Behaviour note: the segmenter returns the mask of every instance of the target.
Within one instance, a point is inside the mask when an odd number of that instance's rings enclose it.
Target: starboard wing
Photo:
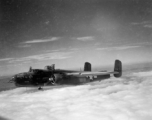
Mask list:
[[[100,75],[104,75],[115,74],[119,74],[119,72],[114,72],[116,71],[112,72],[77,72],[73,73],[75,72],[71,73],[66,73],[66,75],[73,76],[91,76]]]

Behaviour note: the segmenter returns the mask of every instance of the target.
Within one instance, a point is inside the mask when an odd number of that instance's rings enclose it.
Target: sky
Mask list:
[[[22,88],[22,87],[14,89],[2,91],[0,93],[0,116],[1,120],[61,120],[151,120],[152,118],[152,75],[152,71],[146,71],[130,72],[125,76],[120,78],[116,78],[112,77],[106,80],[94,82],[88,84],[76,86],[65,86],[60,87],[54,86],[46,88],[42,91],[38,91],[37,88]],[[5,80],[5,84],[9,84],[6,82]]]
[[[152,61],[152,54],[151,56],[152,48],[152,1],[150,0],[1,0],[0,3],[0,75],[11,74],[28,70],[31,65],[34,68],[43,68],[47,65],[56,64],[56,68],[69,69],[82,67],[85,61],[91,62],[93,66],[100,66],[113,65],[115,59],[120,59],[123,64],[128,64],[148,62]]]

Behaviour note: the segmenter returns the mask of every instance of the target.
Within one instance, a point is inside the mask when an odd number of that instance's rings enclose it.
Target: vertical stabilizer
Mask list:
[[[91,64],[89,62],[85,62],[84,67],[84,71],[91,71]]]
[[[116,77],[121,77],[122,75],[122,64],[120,60],[115,60],[114,71],[114,72],[118,72],[119,73],[113,75]]]

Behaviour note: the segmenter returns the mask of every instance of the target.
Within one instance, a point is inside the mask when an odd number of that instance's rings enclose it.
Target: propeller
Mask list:
[[[57,84],[56,83],[56,80],[54,74],[52,72],[52,75],[48,78],[48,82],[45,84],[47,85],[51,83],[53,85]]]

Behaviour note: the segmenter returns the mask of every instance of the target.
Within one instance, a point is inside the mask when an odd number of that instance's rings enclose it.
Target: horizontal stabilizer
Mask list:
[[[114,74],[118,74],[118,72],[77,72],[73,73],[66,73],[66,75],[79,76],[84,76],[97,75],[105,75]]]

